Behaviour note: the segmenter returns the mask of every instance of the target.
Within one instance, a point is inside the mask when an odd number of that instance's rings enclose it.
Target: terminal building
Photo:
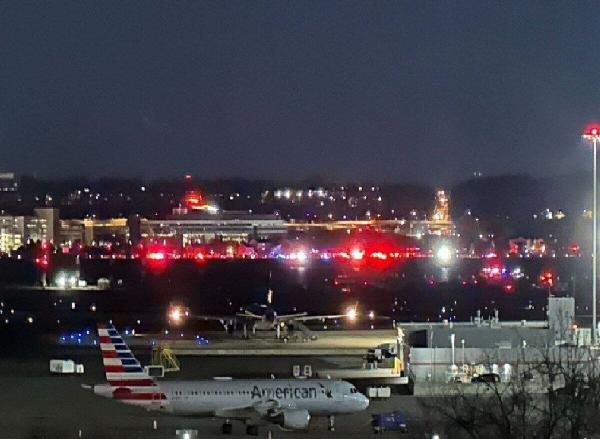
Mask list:
[[[163,218],[149,219],[134,214],[126,218],[117,218],[103,219],[91,218],[64,220],[60,222],[60,231],[63,243],[68,244],[79,241],[89,246],[117,242],[130,242],[135,244],[142,240],[164,240],[184,246],[209,242],[216,239],[240,242],[256,239],[270,239],[287,234],[286,223],[277,215],[254,214],[247,211],[221,211],[217,207],[206,202],[197,191],[189,191],[184,196],[179,206],[173,209],[172,214]]]
[[[129,224],[131,241],[135,242],[141,238],[151,238],[168,239],[176,242],[183,246],[204,243],[217,239],[240,242],[256,239],[270,239],[285,236],[287,232],[285,221],[277,215],[271,214],[257,214],[247,211],[223,211],[208,202],[196,191],[189,191],[184,196],[181,205],[173,210],[172,214],[162,219],[142,219],[138,217],[130,217]]]
[[[222,211],[214,213],[202,211],[194,211],[171,215],[164,219],[140,220],[140,235],[157,238],[173,238],[184,246],[200,243],[205,243],[217,239],[240,242],[255,239],[268,239],[283,237],[287,234],[286,222],[276,215],[255,214],[241,211]]]
[[[478,314],[469,322],[457,322],[431,323],[416,325],[407,324],[404,330],[406,334],[410,352],[405,360],[408,365],[409,374],[415,383],[430,382],[445,383],[476,374],[489,373],[498,374],[503,381],[508,380],[523,367],[540,360],[540,356],[560,347],[569,346],[580,349],[580,353],[585,353],[591,344],[591,328],[579,328],[574,324],[575,314],[575,303],[572,297],[549,297],[548,321],[500,321],[497,312],[492,318],[485,320]]]
[[[143,239],[166,239],[184,246],[200,243],[205,243],[217,239],[240,242],[255,239],[270,239],[283,236],[288,232],[284,221],[275,215],[262,215],[245,212],[228,211],[214,213],[206,212],[188,212],[171,215],[161,219],[149,219],[134,215],[127,218],[61,220],[60,231],[62,242],[67,245],[79,241],[87,245],[99,245],[116,241],[136,243]]]

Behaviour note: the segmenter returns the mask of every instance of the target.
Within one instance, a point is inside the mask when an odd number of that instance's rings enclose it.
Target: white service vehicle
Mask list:
[[[84,374],[84,368],[83,364],[78,364],[71,360],[51,359],[49,363],[49,369],[51,373],[60,374]]]

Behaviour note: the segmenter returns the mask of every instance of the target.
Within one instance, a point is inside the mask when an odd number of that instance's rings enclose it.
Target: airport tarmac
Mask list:
[[[158,344],[169,346],[176,355],[221,356],[225,355],[240,356],[266,356],[270,355],[285,356],[351,356],[355,355],[362,356],[369,350],[383,344],[395,344],[397,339],[397,331],[393,330],[311,331],[315,338],[307,340],[303,338],[301,334],[286,341],[275,338],[274,331],[265,331],[247,339],[243,339],[220,332],[204,333],[209,343],[200,345],[195,339],[177,339],[177,331],[173,330],[170,338],[165,340],[163,334],[159,334],[155,337],[148,335],[141,337],[126,338],[130,346],[140,346],[147,345],[149,339],[155,338]]]
[[[96,384],[106,382],[98,346],[60,346],[53,343],[43,343],[18,353],[5,352],[0,359],[0,438],[36,438],[41,439],[94,438],[176,438],[176,430],[186,429],[197,430],[200,438],[224,437],[220,431],[222,421],[214,419],[183,418],[164,415],[101,398],[82,388],[80,384]],[[269,347],[280,350],[298,345],[304,355],[265,355],[237,356],[213,351],[213,355],[178,355],[182,370],[168,375],[164,379],[205,379],[217,376],[226,376],[252,378],[291,377],[293,365],[311,365],[313,370],[362,367],[362,355],[343,355],[344,347],[349,347],[354,342],[363,354],[369,348],[386,341],[394,332],[365,331],[354,333],[331,331],[313,341],[284,343],[271,337],[242,340],[215,334],[210,339],[210,345],[225,345],[232,349],[247,349],[247,343],[263,346],[267,353]],[[309,432],[285,432],[275,425],[261,427],[259,437],[297,437],[350,437],[359,438],[371,436],[370,413],[382,412],[401,409],[406,412],[413,426],[408,437],[425,437],[415,433],[419,427],[420,406],[414,397],[394,395],[389,401],[373,401],[367,412],[337,418],[336,432],[327,432],[326,419],[313,418]],[[79,376],[53,376],[47,371],[50,358],[71,359],[84,365],[86,374]],[[142,364],[149,364],[151,347],[148,339],[139,338],[132,348]],[[235,425],[233,437],[247,437],[242,423]],[[313,346],[328,350],[327,355],[314,355]]]
[[[80,379],[73,377],[52,377],[48,378],[31,379],[26,382],[19,382],[13,379],[0,379],[0,386],[3,390],[1,409],[0,429],[2,438],[45,438],[50,439],[87,438],[175,438],[176,429],[189,429],[198,431],[198,436],[204,438],[223,437],[220,431],[222,421],[189,417],[183,418],[159,415],[140,408],[130,407],[94,395],[80,387]],[[412,397],[395,397],[385,402],[373,402],[368,412],[345,416],[337,416],[336,432],[328,432],[326,426],[326,419],[313,419],[309,432],[285,432],[275,425],[260,427],[259,437],[268,437],[269,430],[272,437],[352,437],[357,438],[371,436],[369,413],[402,408],[408,414],[409,420],[417,416],[419,408]],[[247,437],[242,423],[235,423],[233,437]],[[156,419],[157,427],[155,431],[152,424]]]
[[[81,376],[51,376],[47,370],[48,360],[42,356],[25,359],[0,359],[0,387],[2,395],[0,399],[0,437],[9,439],[16,438],[60,439],[75,438],[176,438],[176,429],[198,430],[198,437],[205,438],[225,437],[220,433],[221,421],[212,419],[184,418],[162,415],[99,397],[82,388],[81,384],[102,383],[104,378],[99,356],[88,352],[73,356],[77,361],[83,360],[87,372]],[[416,437],[423,438],[426,427],[418,420],[423,418],[421,406],[414,397],[394,395],[391,399],[384,401],[373,401],[366,412],[337,418],[336,432],[327,432],[326,419],[313,419],[309,432],[285,432],[276,426],[265,426],[260,428],[259,437],[284,438],[323,438],[340,437],[361,438],[371,436],[370,414],[400,409],[407,413],[411,432],[403,437]],[[280,377],[291,367],[290,361],[314,361],[316,358],[249,358],[228,357],[220,358],[191,357],[182,359],[182,371],[171,379],[197,379],[220,375],[226,370],[229,375],[264,377],[268,370],[281,371]],[[247,437],[243,424],[235,424],[233,437]],[[155,419],[157,423],[157,430],[152,427]]]

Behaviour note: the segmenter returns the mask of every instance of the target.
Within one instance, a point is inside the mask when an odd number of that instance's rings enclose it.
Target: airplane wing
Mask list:
[[[194,314],[194,318],[198,320],[211,321],[221,321],[219,322],[228,321],[237,321],[238,317],[234,315],[198,315]]]
[[[332,315],[308,315],[305,313],[300,314],[294,314],[278,316],[277,320],[281,322],[297,321],[301,322],[308,321],[313,321],[318,320],[322,321],[326,320],[342,318],[346,318],[347,316],[346,314]]]
[[[304,312],[300,313],[293,314],[277,315],[276,317],[276,321],[280,322],[284,322],[294,320],[298,320],[302,318],[307,316],[307,312]]]
[[[232,419],[235,420],[253,420],[255,421],[263,417],[254,409],[253,406],[244,407],[223,409],[216,410],[213,415],[218,418]]]
[[[261,401],[251,405],[215,410],[214,416],[220,418],[243,420],[250,420],[257,421],[270,418],[277,415],[280,410],[280,406],[278,402],[274,400],[269,400],[265,401]]]
[[[245,318],[261,320],[262,318],[262,316],[255,314],[247,310],[246,310],[242,313],[238,313],[237,312],[236,317],[241,318]]]

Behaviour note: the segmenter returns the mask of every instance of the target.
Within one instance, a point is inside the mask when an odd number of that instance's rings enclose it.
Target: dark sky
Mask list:
[[[587,121],[600,115],[600,2],[458,1],[249,1],[55,1],[26,2],[21,0],[0,2],[0,169],[47,176],[88,175],[176,176],[186,172],[205,177],[323,177],[442,183],[467,177],[477,170],[487,175],[514,172],[551,176],[589,168],[591,154],[577,136]]]

